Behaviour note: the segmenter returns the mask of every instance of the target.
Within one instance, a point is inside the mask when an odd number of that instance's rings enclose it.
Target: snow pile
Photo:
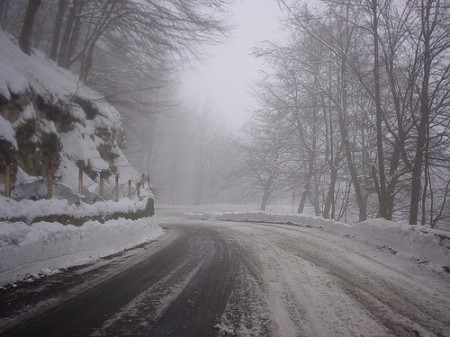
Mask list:
[[[412,226],[406,223],[394,222],[383,219],[371,219],[352,226],[352,230],[359,238],[382,247],[388,247],[396,252],[400,252],[416,259],[422,262],[430,262],[434,264],[445,266],[450,266],[450,232],[439,230],[424,226]]]
[[[214,219],[224,221],[233,221],[256,222],[291,224],[322,229],[326,229],[330,231],[339,233],[351,226],[342,222],[340,222],[326,219],[319,217],[296,214],[285,214],[260,211],[256,212],[219,212],[211,211],[213,212],[185,213],[192,219],[203,220]]]
[[[15,137],[15,132],[11,124],[4,118],[0,114],[0,139],[6,140],[8,142],[12,144],[15,149],[17,149],[18,148],[17,143]]]
[[[34,219],[51,215],[65,215],[77,218],[106,215],[116,213],[135,213],[136,211],[145,210],[147,199],[145,198],[141,200],[137,198],[132,199],[126,198],[121,198],[119,202],[109,201],[103,201],[92,204],[88,204],[81,202],[78,204],[69,204],[67,200],[63,200],[51,199],[52,200],[43,199],[35,201],[26,199],[18,201],[0,196],[0,219],[4,220],[13,219],[24,219],[27,223],[31,223]]]
[[[147,241],[155,239],[162,234],[162,230],[153,218],[142,218],[137,220],[118,219],[100,223],[96,221],[90,221],[79,227],[69,225],[65,226],[58,223],[40,222],[30,225],[23,223],[0,223],[0,286],[21,279],[30,274],[35,274],[44,270],[60,268],[81,264],[121,251]]]
[[[284,224],[291,224],[315,228],[341,235],[350,236],[377,246],[381,248],[386,248],[395,254],[400,253],[421,262],[429,262],[436,265],[450,267],[450,232],[418,226],[412,226],[408,224],[399,222],[394,222],[383,219],[372,219],[353,225],[349,225],[344,223],[312,216],[270,213],[259,211],[261,212],[214,212],[186,213],[190,219],[203,220],[215,219],[223,221],[254,222]]]

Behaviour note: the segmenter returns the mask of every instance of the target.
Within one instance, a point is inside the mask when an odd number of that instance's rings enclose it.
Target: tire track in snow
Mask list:
[[[198,272],[205,259],[199,255],[198,259],[190,259],[186,260],[176,267],[166,276],[162,278],[148,289],[141,293],[125,306],[117,313],[103,324],[102,327],[91,334],[92,337],[101,336],[130,336],[137,337],[146,335],[146,330],[158,321],[165,312],[192,280]]]
[[[168,336],[201,337],[214,336],[217,332],[216,325],[220,320],[223,313],[235,281],[239,263],[234,246],[227,244],[223,237],[216,231],[203,227],[197,229],[208,235],[208,239],[213,243],[213,248],[205,259],[205,263],[201,266],[197,274],[159,320],[147,332],[146,336]]]
[[[181,231],[170,243],[170,244],[144,260],[97,284],[74,297],[47,310],[20,324],[14,328],[5,332],[4,336],[33,336],[37,335],[49,337],[54,336],[87,336],[138,295],[157,282],[185,260],[186,255],[192,245],[190,241],[191,237]]]
[[[252,252],[244,247],[236,245],[236,240],[229,238],[227,240],[237,248],[237,255],[239,258],[239,266],[231,293],[219,324],[216,325],[219,336],[250,337],[267,336],[265,337],[276,336],[272,330],[269,312],[270,304],[266,302],[265,293],[264,289],[265,285],[261,275],[261,267],[257,258],[253,256]]]
[[[309,261],[299,257],[284,245],[279,245],[273,233],[261,233],[259,229],[251,228],[252,233],[246,233],[240,238],[241,244],[247,247],[259,259],[265,284],[265,292],[266,300],[270,305],[271,319],[275,336],[360,336],[362,330],[366,336],[381,336],[386,335],[385,327],[380,326],[367,315],[362,308],[355,307],[355,303],[332,284],[325,271]]]
[[[339,249],[334,249],[326,241],[306,235],[302,233],[301,242],[290,237],[279,237],[278,246],[326,270],[340,289],[357,303],[377,321],[390,331],[389,335],[396,336],[450,336],[450,318],[448,314],[450,307],[449,301],[438,296],[434,296],[433,292],[418,286],[413,281],[373,261],[365,260],[368,264],[366,268],[357,267],[354,261],[348,261],[347,253]],[[329,253],[332,249],[333,254],[323,253],[326,243]]]

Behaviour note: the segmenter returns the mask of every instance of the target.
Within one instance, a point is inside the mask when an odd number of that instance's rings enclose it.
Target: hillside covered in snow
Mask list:
[[[10,36],[0,30],[0,281],[1,285],[21,279],[30,274],[48,273],[55,269],[85,263],[156,238],[163,232],[148,210],[148,198],[153,199],[151,188],[141,180],[142,176],[132,167],[122,152],[125,142],[119,112],[102,98],[100,94],[80,83],[77,76],[59,67],[36,50],[30,56],[22,52]],[[48,170],[53,172],[53,197],[48,201]],[[112,200],[116,176],[119,176],[119,200]],[[6,196],[6,176],[7,166],[11,180],[10,198]],[[82,193],[78,193],[80,168],[83,176]],[[103,196],[99,193],[100,187],[100,174],[103,179]],[[132,195],[129,195],[128,181],[132,182]]]
[[[119,112],[97,93],[79,82],[78,77],[67,70],[58,67],[37,50],[30,56],[23,53],[7,34],[0,30],[0,163],[2,167],[0,179],[0,189],[3,193],[5,186],[4,165],[11,163],[13,188],[11,196],[16,199],[27,198],[41,199],[47,194],[39,189],[35,181],[45,179],[49,166],[54,170],[55,197],[60,197],[69,190],[77,191],[79,168],[84,167],[84,194],[95,193],[98,189],[100,173],[106,178],[105,191],[114,184],[114,175],[119,174],[122,185],[130,179],[136,182],[140,175],[129,163],[122,152],[125,142]]]

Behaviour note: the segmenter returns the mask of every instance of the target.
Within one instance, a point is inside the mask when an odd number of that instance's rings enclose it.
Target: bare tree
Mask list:
[[[417,135],[416,137],[415,154],[412,160],[411,195],[409,222],[412,226],[418,223],[419,207],[421,198],[422,184],[422,177],[424,166],[427,172],[429,161],[428,152],[430,144],[429,139],[430,122],[434,114],[438,113],[441,109],[437,109],[436,104],[442,106],[439,101],[442,97],[446,101],[449,94],[444,92],[443,97],[438,94],[443,85],[447,87],[450,69],[450,64],[442,64],[439,58],[443,55],[448,56],[447,52],[450,48],[450,33],[447,26],[450,22],[450,13],[448,8],[442,1],[422,0],[417,4],[420,16],[420,27],[416,52],[416,58],[419,65],[420,75],[419,93],[420,107],[418,116],[413,115],[415,122]],[[425,209],[426,187],[422,195],[423,223],[425,222]],[[436,73],[437,67],[440,71]]]
[[[66,10],[66,8],[68,4],[66,0],[59,0],[58,3],[57,11],[56,15],[54,29],[51,44],[49,55],[49,59],[56,60],[56,58],[60,42],[60,35]]]
[[[29,0],[26,10],[19,38],[19,45],[23,52],[29,55],[31,51],[32,33],[37,12],[41,4],[41,0]]]
[[[236,168],[234,174],[240,177],[248,178],[255,183],[256,187],[262,194],[261,199],[260,210],[265,211],[272,194],[278,187],[278,183],[282,179],[283,167],[287,163],[286,152],[286,139],[278,132],[276,127],[267,123],[262,117],[257,115],[245,126],[246,137],[240,139],[235,143],[240,154],[239,164]]]

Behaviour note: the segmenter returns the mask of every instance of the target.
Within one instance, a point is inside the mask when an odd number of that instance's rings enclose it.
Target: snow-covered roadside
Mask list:
[[[389,221],[382,219],[371,219],[351,226],[351,231],[355,233],[356,237],[385,248],[391,249],[393,253],[400,253],[417,260],[421,262],[429,262],[435,265],[444,266],[450,270],[450,232],[431,228],[426,226],[412,226],[406,223]]]
[[[256,222],[290,224],[310,227],[341,235],[351,236],[358,240],[363,241],[390,250],[395,254],[399,253],[407,257],[423,262],[428,262],[434,265],[440,266],[450,270],[450,232],[433,229],[423,226],[411,226],[405,223],[388,221],[383,219],[372,219],[353,225],[349,225],[344,223],[312,216],[286,214],[263,212],[214,212],[186,213],[190,219],[203,220],[213,219],[223,221]]]
[[[145,197],[141,201],[137,197],[133,199],[125,198],[121,198],[118,202],[110,201],[97,202],[93,204],[88,204],[81,202],[78,204],[69,204],[67,200],[61,199],[62,200],[54,199],[49,200],[45,199],[34,201],[25,199],[18,201],[6,197],[0,196],[0,219],[4,220],[13,219],[22,219],[29,223],[36,218],[52,215],[66,215],[78,218],[116,213],[133,213],[137,211],[145,209],[147,200]]]
[[[103,223],[96,221],[88,221],[83,226],[77,227],[70,225],[65,226],[59,223],[39,222],[30,226],[25,223],[14,223],[0,222],[0,286],[22,279],[28,275],[36,274],[48,271],[86,263],[107,255],[119,252],[144,242],[156,239],[163,233],[155,218],[148,217],[136,220],[120,219],[107,221]]]
[[[287,214],[267,212],[260,211],[258,212],[215,212],[193,213],[188,213],[191,219],[196,218],[205,220],[211,218],[224,221],[240,221],[259,222],[295,224],[300,225],[326,229],[332,231],[339,231],[351,226],[345,223],[312,216],[292,214]]]

